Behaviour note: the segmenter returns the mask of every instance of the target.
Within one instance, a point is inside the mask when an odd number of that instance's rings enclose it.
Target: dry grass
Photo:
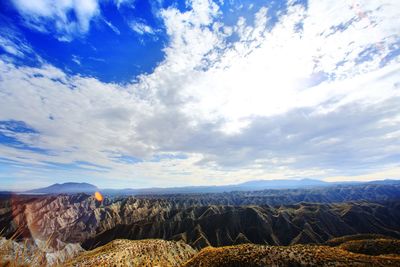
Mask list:
[[[216,266],[221,267],[236,266],[238,267],[243,266],[247,267],[254,266],[400,266],[400,257],[396,255],[382,257],[378,256],[371,256],[352,253],[338,248],[334,248],[326,246],[302,245],[286,246],[265,246],[249,244],[233,246],[215,248],[211,247],[205,248],[194,257],[184,264],[185,267]]]
[[[258,266],[400,266],[400,240],[379,238],[373,239],[362,239],[348,237],[333,241],[339,246],[303,245],[281,246],[269,246],[249,244],[221,247],[208,247],[198,252],[187,244],[180,242],[151,239],[145,240],[115,240],[101,247],[83,253],[67,263],[55,262],[51,266],[146,266],[151,267],[160,266],[164,267],[173,266],[196,267],[220,267],[243,266],[247,267]],[[22,243],[15,242],[18,232],[11,239],[0,238],[0,266],[14,267],[31,266],[47,266],[46,253],[30,241],[26,240]],[[50,244],[51,239],[46,241],[45,247]]]
[[[47,263],[46,257],[46,253],[42,251],[35,246],[32,241],[25,240],[23,243],[16,242],[11,239],[0,238],[0,266],[8,266],[12,267],[27,266],[45,266]]]
[[[46,254],[39,249],[35,246],[32,240],[25,239],[22,244],[16,241],[23,231],[23,227],[19,227],[11,237],[7,239],[1,236],[4,231],[3,230],[0,232],[0,265],[3,266],[15,267],[26,266],[42,266],[46,265]],[[50,239],[46,241],[46,246],[49,246]]]
[[[33,267],[40,266],[62,266],[64,259],[72,257],[84,250],[78,245],[72,244],[68,244],[62,249],[55,249],[50,245],[54,241],[51,235],[46,241],[35,240],[39,243],[37,243],[32,239],[24,239],[18,242],[20,234],[19,228],[9,239],[0,236],[0,266],[8,266],[12,267],[29,266]]]
[[[361,240],[365,240],[384,239],[390,239],[392,240],[394,238],[386,236],[377,234],[356,234],[354,235],[349,235],[333,238],[325,242],[326,245],[333,246],[337,246],[341,244],[350,241]]]
[[[365,240],[352,240],[344,243],[338,246],[342,249],[350,252],[363,254],[370,255],[400,255],[400,240],[390,239],[367,239]]]
[[[66,266],[138,266],[158,266],[162,267],[173,266],[180,266],[197,252],[188,245],[182,242],[169,241],[149,239],[150,240],[140,240],[136,241],[132,240],[115,240],[103,246],[84,253],[72,261],[66,263]]]

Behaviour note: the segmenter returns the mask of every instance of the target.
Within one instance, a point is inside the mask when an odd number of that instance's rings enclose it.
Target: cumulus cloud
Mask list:
[[[12,138],[29,147],[43,149],[46,154],[5,145],[0,146],[2,159],[27,166],[40,166],[29,170],[34,177],[49,176],[52,164],[65,165],[74,164],[67,174],[116,179],[128,179],[134,185],[166,185],[231,183],[250,179],[296,177],[337,177],[341,179],[355,175],[361,179],[368,179],[375,173],[398,168],[400,145],[400,95],[399,58],[395,52],[400,39],[398,1],[390,0],[362,5],[349,5],[347,1],[309,1],[307,7],[289,1],[287,9],[273,25],[266,7],[256,10],[253,17],[240,18],[235,25],[225,25],[218,4],[208,0],[193,0],[185,12],[172,7],[160,11],[170,41],[164,49],[165,58],[152,73],[139,76],[136,82],[124,85],[103,83],[95,79],[69,75],[54,67],[46,64],[40,67],[17,67],[11,63],[0,61],[0,121],[22,121],[35,130],[35,134],[13,133]],[[38,5],[35,12],[41,16],[53,13]],[[142,25],[135,30],[141,34],[155,32]],[[159,157],[165,155],[185,155],[185,157]],[[232,35],[236,41],[227,41]],[[125,158],[141,160],[120,160]]]
[[[376,70],[380,67],[382,59],[390,52],[389,46],[399,40],[399,31],[390,28],[395,17],[391,14],[395,3],[384,5],[378,9],[384,14],[374,14],[379,23],[370,26],[364,19],[358,18],[357,13],[344,4],[321,1],[317,3],[310,1],[307,11],[302,5],[290,6],[286,14],[280,17],[279,23],[270,31],[265,30],[268,23],[265,17],[265,10],[261,9],[255,16],[254,27],[248,26],[243,19],[239,19],[236,30],[241,40],[231,48],[225,49],[218,63],[206,73],[202,78],[185,88],[188,95],[195,95],[199,103],[189,108],[210,117],[218,116],[228,120],[226,130],[236,131],[235,126],[246,125],[246,117],[257,116],[266,116],[282,113],[296,107],[305,106],[314,106],[331,98],[354,94],[370,96],[370,92],[360,91],[354,86],[342,87],[332,83]],[[380,45],[383,39],[386,40],[379,50],[372,54],[370,58],[362,60],[360,54],[367,49]],[[296,30],[299,23],[303,24],[303,30]],[[332,33],[335,26],[341,29]],[[375,92],[382,89],[375,87]]]

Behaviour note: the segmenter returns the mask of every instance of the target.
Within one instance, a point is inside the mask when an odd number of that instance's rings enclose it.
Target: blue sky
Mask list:
[[[400,177],[400,138],[400,28],[400,5],[394,0],[371,3],[360,1],[220,1],[202,0],[180,1],[98,0],[77,1],[8,0],[0,2],[0,188],[18,190],[65,181],[87,181],[102,187],[132,187],[225,184],[257,179],[306,178],[332,180],[366,180]]]
[[[6,28],[16,27],[24,39],[41,59],[71,75],[81,75],[95,78],[105,82],[127,83],[135,80],[138,75],[152,72],[157,65],[164,59],[163,49],[168,45],[168,35],[160,13],[161,9],[175,8],[181,12],[190,11],[190,3],[170,1],[123,1],[119,3],[115,1],[89,1],[97,4],[95,13],[90,18],[80,19],[76,13],[79,8],[79,4],[72,4],[61,11],[46,2],[44,9],[50,9],[52,14],[48,16],[40,16],[42,12],[30,7],[29,1],[4,1],[0,5],[2,11],[1,18],[2,26]],[[227,1],[219,6],[221,14],[219,18],[226,25],[234,26],[240,16],[251,18],[255,12],[251,10],[261,8],[262,1],[242,1],[238,3]],[[277,20],[277,13],[285,11],[286,5],[285,1],[273,1],[265,5],[270,7],[271,25]],[[83,29],[79,26],[70,30],[66,30],[76,23],[79,24],[81,20],[88,20],[89,29]],[[34,65],[40,63],[35,60],[28,62],[24,59],[21,63]],[[62,20],[58,29],[54,24]],[[66,18],[64,19],[56,12],[61,12]]]

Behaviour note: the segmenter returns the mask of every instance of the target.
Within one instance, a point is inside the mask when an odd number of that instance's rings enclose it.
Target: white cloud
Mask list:
[[[14,26],[8,23],[2,22],[6,24],[0,26],[0,33],[1,31],[0,40],[0,47],[7,53],[18,58],[22,58],[28,55],[35,57],[40,60],[38,56],[32,54],[35,54],[33,50],[20,33]]]
[[[381,89],[395,93],[394,86],[373,88],[361,90],[357,84],[371,72],[379,69],[382,58],[389,53],[388,47],[400,39],[400,31],[389,26],[399,19],[392,14],[398,4],[393,1],[386,2],[376,13],[372,13],[378,24],[374,26],[365,23],[365,19],[358,19],[356,13],[344,3],[324,1],[310,1],[308,10],[298,5],[290,7],[287,14],[280,18],[280,22],[270,32],[266,30],[265,10],[261,9],[255,16],[255,27],[247,26],[244,19],[239,19],[236,31],[241,39],[231,48],[225,50],[218,63],[205,73],[196,74],[197,79],[183,89],[183,94],[198,99],[195,103],[189,103],[187,109],[201,115],[216,118],[221,117],[227,121],[227,125],[247,125],[242,121],[253,116],[267,116],[284,113],[294,108],[313,106],[338,97],[358,95],[358,99],[375,97]],[[373,55],[371,61],[357,62],[360,52],[383,41],[382,48]],[[347,28],[331,34],[333,28],[350,20],[354,20]],[[295,26],[299,23],[303,23],[303,32],[297,32]],[[378,10],[379,2],[373,7],[364,7],[368,10]],[[382,94],[382,97],[392,97],[388,94]],[[329,79],[319,84],[325,77]],[[343,85],[339,80],[346,80]]]
[[[17,133],[14,137],[28,145],[49,150],[51,154],[36,153],[0,145],[1,156],[31,166],[44,166],[49,161],[61,164],[87,162],[109,168],[87,167],[82,170],[69,170],[68,175],[85,175],[105,180],[109,177],[131,181],[133,186],[231,183],[250,179],[296,177],[347,177],[379,172],[395,168],[399,149],[398,136],[400,125],[399,56],[382,65],[382,59],[392,52],[391,48],[400,38],[398,1],[371,2],[362,7],[366,15],[362,15],[345,1],[309,1],[307,10],[301,5],[291,5],[274,27],[270,27],[266,8],[259,9],[252,18],[241,18],[235,26],[224,25],[218,5],[211,1],[198,0],[189,2],[193,8],[181,13],[176,7],[160,11],[170,40],[164,50],[166,58],[155,69],[153,73],[140,75],[137,82],[125,85],[103,83],[95,79],[69,75],[47,64],[40,68],[16,67],[10,63],[0,62],[0,121],[14,120],[24,121],[40,133],[34,138]],[[152,161],[153,156],[162,153],[182,153],[188,157]],[[50,176],[54,172],[44,173],[48,169],[41,167],[31,170],[33,177]],[[139,158],[144,161],[133,164],[116,160],[124,156]],[[154,30],[143,25],[136,26],[139,34],[153,34]],[[38,5],[35,12],[47,17],[45,8]],[[237,42],[229,43],[226,38],[233,35],[239,36]],[[66,176],[60,169],[57,174]]]
[[[14,42],[12,42],[8,39],[6,38],[0,37],[0,46],[8,53],[18,57],[23,57],[23,53],[15,46]]]
[[[81,65],[81,61],[79,57],[75,55],[73,55],[71,60],[78,65]]]
[[[118,35],[122,34],[121,33],[120,30],[116,27],[110,22],[104,19],[105,20],[103,20],[106,25],[115,33]]]
[[[42,0],[33,1],[27,0],[12,0],[13,4],[24,18],[27,25],[37,30],[49,32],[55,31],[57,36],[60,40],[69,41],[76,36],[85,33],[89,30],[91,20],[95,17],[100,14],[99,5],[98,0],[87,0],[83,1],[65,0],[54,1]],[[71,12],[75,15],[71,17]]]
[[[118,8],[122,7],[123,6],[134,7],[135,0],[114,0],[114,1]]]
[[[153,28],[146,24],[142,22],[136,21],[132,21],[128,23],[130,24],[129,25],[132,30],[141,35],[146,34],[153,34],[155,33],[153,29]]]
[[[164,71],[164,68],[172,69],[174,77],[178,71],[188,72],[207,63],[202,60],[207,59],[206,55],[221,46],[221,37],[219,31],[208,29],[212,25],[214,18],[219,14],[219,8],[214,2],[205,0],[192,1],[193,9],[182,13],[177,8],[170,8],[162,11],[161,16],[163,17],[167,32],[170,37],[170,44],[165,48],[166,58],[162,65],[159,68],[158,73]]]

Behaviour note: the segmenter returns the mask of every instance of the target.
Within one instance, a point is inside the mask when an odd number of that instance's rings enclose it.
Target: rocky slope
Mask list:
[[[307,243],[321,243],[333,237],[361,233],[377,233],[396,237],[400,237],[400,202],[379,204],[360,202],[329,204],[313,204],[303,203],[278,207],[264,206],[206,206],[194,207],[162,213],[155,217],[128,224],[120,224],[93,237],[86,240],[82,245],[86,248],[90,248],[98,244],[104,244],[114,239],[121,238],[137,239],[154,238],[160,238],[170,240],[182,240],[197,248],[202,248],[210,245],[215,246],[220,246],[245,243],[250,243],[276,245],[285,245]]]
[[[284,247],[282,246],[266,246],[250,244],[215,248],[209,247],[202,250],[194,257],[184,264],[185,267],[198,267],[203,266],[214,267],[227,267],[234,266],[238,267],[273,266],[400,266],[400,259],[399,255],[381,256],[372,256],[361,254],[351,253],[345,250],[335,247],[307,245],[297,245]]]
[[[87,267],[108,266],[161,266],[165,267],[180,266],[194,256],[196,252],[192,247],[182,242],[177,242],[161,240],[139,240],[135,241],[129,240],[114,240],[106,245],[84,253],[70,261],[65,263],[64,266],[83,266]]]

